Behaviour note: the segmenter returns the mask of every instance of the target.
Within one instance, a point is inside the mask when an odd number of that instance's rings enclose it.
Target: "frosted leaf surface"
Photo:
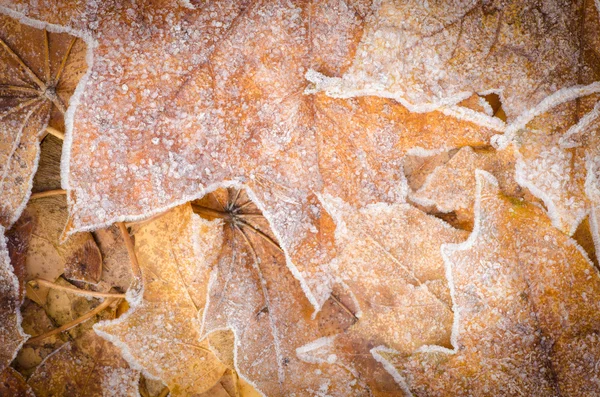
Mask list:
[[[401,157],[411,149],[428,150],[485,143],[494,132],[438,113],[429,116],[413,115],[394,101],[377,98],[352,101],[334,100],[323,95],[305,95],[305,74],[309,68],[340,76],[351,63],[363,30],[363,19],[369,8],[363,1],[353,5],[340,0],[292,3],[281,1],[257,2],[228,0],[204,4],[194,9],[179,6],[173,1],[157,1],[149,4],[101,5],[94,11],[82,12],[80,24],[74,11],[68,16],[66,26],[81,26],[83,36],[90,37],[94,43],[94,63],[80,95],[68,129],[62,173],[63,185],[68,189],[73,231],[88,230],[120,220],[144,217],[205,194],[232,181],[248,186],[286,253],[287,263],[313,305],[320,308],[332,288],[328,268],[335,255],[333,237],[321,226],[329,221],[314,194],[328,187],[360,203],[399,200],[405,193],[399,165]],[[12,7],[31,17],[55,23],[61,18],[37,3],[26,6],[23,1]],[[369,125],[368,135],[362,134],[364,125]]]
[[[130,291],[128,300],[131,307],[129,311],[116,320],[96,324],[94,328],[99,334],[119,347],[124,357],[133,365],[155,378],[161,379],[169,388],[173,396],[186,396],[201,393],[209,389],[219,380],[225,368],[210,350],[206,342],[200,342],[200,311],[204,306],[209,273],[206,261],[199,252],[198,234],[202,232],[208,234],[205,248],[208,253],[223,240],[220,233],[212,229],[210,224],[194,215],[189,204],[174,209],[153,221],[141,226],[135,236],[135,247],[143,278],[143,285],[141,289]]]
[[[479,396],[538,395],[555,396],[559,395],[586,396],[598,394],[597,371],[594,364],[599,354],[597,337],[600,326],[599,304],[600,278],[597,271],[579,246],[571,239],[553,227],[541,209],[533,205],[519,203],[502,196],[493,175],[477,170],[477,186],[476,219],[474,231],[465,243],[447,245],[442,248],[453,300],[455,317],[452,335],[453,350],[428,345],[413,354],[402,354],[385,349],[375,349],[399,382],[417,396],[439,396],[475,394]]]
[[[360,319],[350,330],[377,345],[383,344],[398,350],[409,352],[424,344],[448,343],[452,319],[449,291],[446,284],[444,267],[440,249],[442,244],[460,242],[467,238],[467,232],[457,230],[440,220],[424,213],[409,204],[373,204],[357,210],[340,200],[329,196],[323,196],[325,206],[336,222],[336,242],[339,252],[336,276],[340,282],[344,283],[357,299],[361,314]]]
[[[13,271],[6,243],[5,232],[4,228],[0,225],[0,324],[3,324],[0,328],[0,372],[4,370],[16,356],[17,352],[28,337],[23,331],[21,327],[21,316],[19,307],[21,302],[19,295],[19,282]]]
[[[480,169],[490,172],[496,177],[503,192],[512,197],[522,196],[522,190],[514,179],[515,165],[516,161],[514,148],[509,146],[503,150],[498,151],[491,149],[474,150],[470,147],[461,148],[448,162],[435,168],[427,177],[423,185],[416,191],[410,194],[410,199],[423,206],[433,206],[442,213],[456,212],[459,222],[473,225],[474,214],[473,216],[476,189],[475,170]]]
[[[33,176],[36,169],[39,155],[39,137],[47,125],[64,130],[63,114],[67,109],[67,104],[76,84],[86,67],[84,56],[85,46],[82,41],[64,33],[49,33],[43,30],[27,26],[10,17],[3,15],[0,10],[0,182],[0,223],[6,227],[16,221],[24,207],[31,191]]]
[[[315,88],[326,90],[331,96],[342,97],[375,95],[397,99],[415,111],[426,111],[457,104],[475,93],[500,92],[504,109],[510,121],[556,90],[577,84],[579,39],[577,35],[581,21],[581,10],[575,5],[564,3],[557,0],[531,3],[517,0],[485,4],[476,1],[424,3],[419,1],[403,1],[383,0],[377,3],[377,11],[367,21],[365,32],[358,48],[352,65],[340,79],[314,75]],[[482,120],[490,120],[484,112],[477,112]]]
[[[91,330],[75,340],[65,344],[42,362],[28,380],[37,397],[45,397],[69,395],[96,397],[139,397],[138,386],[140,372],[130,367],[126,361],[122,358],[118,349],[108,342],[98,336]]]
[[[19,397],[36,397],[31,388],[27,384],[24,378],[16,371],[12,367],[7,367],[0,375],[0,395],[4,396]]]
[[[194,211],[208,219],[222,219],[210,222],[223,235],[222,248],[214,250],[219,255],[212,259],[212,269],[209,296],[204,314],[203,332],[210,338],[211,332],[230,328],[235,336],[235,368],[241,377],[267,396],[297,396],[328,395],[333,396],[366,395],[367,391],[354,375],[338,365],[334,355],[327,364],[314,365],[301,361],[296,354],[296,349],[318,338],[343,332],[355,319],[332,300],[328,300],[315,318],[311,318],[312,308],[296,279],[285,265],[285,257],[264,217],[243,191],[231,189],[216,191],[193,205]],[[211,233],[200,233],[200,241],[210,240]]]
[[[326,346],[339,356],[339,361],[358,372],[372,390],[380,390],[382,396],[401,393],[396,384],[394,389],[381,373],[385,369],[370,355],[370,348],[383,345],[408,353],[426,344],[449,344],[453,316],[440,248],[442,244],[459,242],[467,239],[467,233],[454,229],[442,221],[424,213],[409,204],[371,204],[358,210],[339,199],[325,194],[322,198],[325,207],[336,222],[336,243],[339,252],[335,274],[338,282],[350,291],[355,301],[358,320],[348,330]],[[323,354],[322,349],[312,349]]]

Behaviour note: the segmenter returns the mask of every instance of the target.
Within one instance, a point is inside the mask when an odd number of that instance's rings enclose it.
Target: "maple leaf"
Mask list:
[[[553,0],[537,4],[513,0],[498,4],[484,4],[476,2],[426,4],[417,1],[401,2],[383,0],[378,5],[368,23],[351,66],[341,78],[330,78],[314,73],[308,75],[318,88],[336,97],[374,95],[396,99],[413,111],[421,112],[439,109],[502,131],[505,123],[481,111],[474,111],[459,104],[475,93],[496,93],[500,95],[504,112],[510,121],[528,110],[548,95],[562,88],[577,84],[580,67],[578,56],[580,43],[576,33],[586,22],[583,8],[594,4],[574,5]]]
[[[363,30],[365,7],[338,0],[291,3],[279,1],[259,2],[229,0],[192,9],[176,6],[173,2],[89,7],[79,7],[59,13],[25,1],[6,5],[31,17],[64,25],[89,39],[94,51],[94,64],[79,98],[72,125],[68,125],[63,173],[72,217],[70,232],[93,229],[117,221],[139,219],[200,196],[232,181],[247,185],[286,253],[289,268],[299,280],[313,306],[319,308],[328,297],[332,281],[327,268],[335,256],[333,238],[325,228],[329,222],[315,194],[327,188],[344,191],[360,203],[395,200],[402,195],[399,166],[402,156],[415,147],[427,150],[484,144],[494,132],[439,114],[413,115],[394,101],[376,98],[351,101],[327,99],[324,95],[302,95],[307,85],[304,75],[309,68],[340,75],[350,63]],[[366,125],[370,134],[362,134]]]
[[[2,202],[0,209],[0,223],[6,227],[16,221],[25,205],[29,196],[39,154],[39,147],[38,143],[41,133],[49,126],[53,132],[64,129],[63,115],[67,109],[67,104],[81,75],[86,69],[84,57],[85,47],[82,41],[63,33],[54,33],[28,26],[8,16],[0,15],[0,133],[2,137],[0,144],[0,195]]]
[[[342,366],[335,365],[335,357],[330,358],[330,363],[313,366],[300,360],[296,354],[296,349],[322,336],[329,336],[341,332],[354,322],[354,318],[340,302],[333,299],[328,300],[315,318],[311,318],[312,307],[303,292],[298,282],[286,266],[283,250],[279,247],[266,220],[244,191],[232,189],[211,193],[199,202],[193,204],[194,211],[213,221],[203,221],[200,237],[203,257],[202,266],[210,277],[208,296],[203,314],[203,334],[209,337],[216,331],[230,329],[235,336],[234,368],[240,375],[262,393],[269,396],[290,395],[365,395],[367,391],[356,375]]]
[[[75,340],[67,343],[62,346],[53,354],[47,357],[36,369],[27,382],[37,397],[46,397],[64,395],[103,397],[109,395],[123,397],[130,397],[139,396],[138,389],[139,371],[131,368],[121,356],[119,350],[108,342],[98,336],[93,331],[89,331]]]
[[[19,290],[19,282],[13,271],[6,243],[6,239],[4,235],[4,228],[0,225],[0,297],[1,301],[0,308],[0,341],[0,373],[4,370],[15,357],[18,351],[28,337],[23,331],[21,327],[21,315],[19,309],[21,301]]]
[[[553,227],[538,207],[502,196],[494,176],[484,171],[477,171],[476,221],[473,233],[465,243],[443,246],[443,250],[453,300],[455,317],[452,335],[453,350],[435,346],[425,346],[413,354],[399,354],[384,348],[375,351],[409,393],[432,396],[474,394],[481,395],[593,395],[598,393],[597,371],[593,367],[600,354],[598,303],[594,298],[600,291],[600,276],[583,251],[575,242]]]
[[[476,191],[475,170],[481,169],[493,174],[499,182],[502,192],[513,197],[523,196],[522,188],[516,183],[514,177],[515,165],[516,161],[514,148],[510,147],[499,151],[490,149],[475,150],[469,146],[461,149],[446,162],[436,167],[427,177],[419,189],[409,195],[411,200],[423,206],[433,206],[442,213],[455,212],[460,224],[472,227],[474,216],[473,212]]]
[[[12,367],[7,367],[0,375],[0,395],[4,396],[21,397],[36,397],[31,388],[27,384],[25,379],[16,371]]]
[[[466,239],[466,232],[454,229],[444,222],[426,214],[406,203],[400,204],[376,203],[358,210],[339,199],[326,195],[321,197],[325,207],[336,222],[336,243],[340,252],[336,269],[336,280],[351,292],[358,321],[342,335],[320,341],[301,348],[302,358],[307,362],[327,363],[329,355],[334,354],[345,367],[353,368],[377,395],[398,395],[401,391],[382,375],[383,369],[370,354],[371,348],[382,345],[407,353],[427,344],[449,344],[453,316],[440,247],[443,243],[455,243]]]
[[[198,235],[205,226],[198,217],[194,217],[189,204],[174,209],[153,221],[141,225],[135,235],[135,249],[142,273],[143,287],[129,291],[130,310],[119,318],[113,321],[96,324],[94,328],[96,332],[120,348],[123,354],[134,366],[142,368],[151,377],[161,379],[169,388],[173,396],[184,396],[200,394],[211,388],[221,377],[226,368],[215,356],[206,342],[200,342],[200,310],[204,305],[206,297],[206,275],[198,257]]]

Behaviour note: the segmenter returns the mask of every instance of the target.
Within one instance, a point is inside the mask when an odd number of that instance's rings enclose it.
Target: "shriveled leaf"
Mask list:
[[[143,274],[143,287],[129,292],[130,310],[116,320],[97,324],[95,331],[119,347],[127,359],[152,377],[160,379],[169,387],[172,396],[191,396],[200,394],[210,389],[221,377],[225,368],[209,348],[208,342],[200,342],[200,309],[204,306],[208,273],[204,267],[199,233],[208,229],[201,219],[193,214],[189,204],[174,209],[153,221],[142,226],[135,235],[136,254]],[[220,235],[216,233],[211,236],[215,241],[207,243],[209,249],[219,241]]]
[[[108,396],[123,397],[138,397],[139,371],[131,368],[121,356],[119,350],[108,342],[96,335],[92,330],[74,341],[67,343],[43,361],[29,379],[28,383],[34,391],[37,397],[66,396],[79,396],[102,397]]]
[[[117,288],[124,292],[128,289],[132,281],[132,277],[131,268],[127,251],[125,244],[117,226],[114,225],[106,229],[101,229],[93,232],[94,238],[102,255],[102,267],[101,282],[109,286]]]
[[[19,351],[13,365],[19,371],[25,376],[29,376],[42,361],[64,343],[60,335],[54,335],[45,339],[43,344],[33,345],[25,345]],[[22,327],[26,334],[35,336],[44,334],[54,329],[56,326],[43,308],[27,298],[21,307],[22,318]]]
[[[478,185],[475,228],[468,241],[462,244],[444,246],[443,250],[453,299],[455,316],[452,337],[453,350],[435,346],[426,346],[411,355],[397,353],[384,348],[376,352],[400,382],[416,396],[472,395],[485,396],[541,395],[548,396],[588,396],[600,393],[596,363],[600,356],[599,334],[600,330],[600,276],[583,251],[574,241],[553,227],[538,207],[505,197],[500,193],[497,181],[487,172],[477,171]]]
[[[89,230],[120,220],[132,220],[153,214],[206,193],[233,180],[248,186],[287,254],[287,264],[316,309],[326,301],[333,281],[327,272],[335,255],[333,237],[327,227],[329,221],[314,194],[327,188],[344,193],[344,200],[362,203],[397,200],[405,194],[399,160],[412,149],[419,151],[484,144],[494,132],[441,114],[415,115],[391,99],[332,100],[324,95],[304,95],[307,70],[311,68],[333,75],[341,75],[351,63],[364,28],[368,5],[350,3],[340,0],[287,2],[283,1],[258,2],[229,0],[188,8],[167,0],[116,8],[102,1],[96,7],[66,11],[61,1],[56,11],[25,1],[7,5],[34,18],[70,26],[95,39],[94,64],[74,115],[72,140],[68,140],[63,171],[72,215],[71,231]]]
[[[48,125],[54,128],[64,131],[63,115],[66,111],[69,100],[81,75],[86,70],[85,53],[85,45],[74,37],[63,33],[50,33],[44,30],[28,26],[11,17],[0,14],[0,134],[2,138],[0,145],[0,223],[6,227],[16,221],[24,207],[31,191],[33,176],[36,169],[39,155],[39,137]]]
[[[4,370],[15,357],[18,351],[28,337],[23,331],[21,327],[21,316],[19,308],[21,301],[19,293],[19,282],[13,271],[6,243],[6,239],[4,235],[5,229],[0,225],[0,329],[0,373]]]
[[[32,191],[33,193],[40,192],[44,192],[54,190],[61,189],[60,172],[60,166],[62,150],[62,141],[59,139],[51,135],[47,135],[40,144],[40,157],[38,167],[34,176]]]
[[[0,375],[0,396],[21,397],[36,397],[31,388],[27,384],[24,378],[16,371],[12,367],[7,367]]]
[[[63,274],[68,278],[95,283],[100,279],[102,270],[102,255],[92,235],[88,231],[69,236],[67,240],[62,242],[61,237],[68,218],[67,207],[64,195],[36,199],[31,201],[26,208],[26,214],[34,219],[33,234],[27,253],[26,266],[26,281],[37,278],[53,281]],[[47,290],[43,286],[33,294],[29,294],[30,298],[43,305]]]
[[[210,339],[211,332],[230,329],[235,336],[235,369],[240,376],[266,395],[272,396],[321,394],[335,396],[364,395],[368,392],[352,372],[338,365],[311,365],[300,360],[296,354],[296,349],[322,336],[337,334],[347,328],[355,319],[333,300],[327,301],[315,319],[311,318],[312,309],[299,284],[286,266],[284,253],[278,245],[266,220],[245,192],[234,189],[216,191],[194,206],[194,210],[212,221],[205,221],[199,237],[203,243],[201,252],[207,257],[202,261],[206,273],[211,273],[208,298],[203,317],[203,329]],[[214,235],[220,235],[219,241],[215,241]]]

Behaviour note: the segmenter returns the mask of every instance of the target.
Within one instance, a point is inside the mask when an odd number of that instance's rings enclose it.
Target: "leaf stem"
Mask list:
[[[26,341],[27,345],[35,344],[50,337],[54,335],[59,334],[72,328],[90,319],[105,309],[117,300],[115,299],[107,299],[99,305],[94,309],[80,317],[60,327],[40,335],[33,337]]]
[[[94,291],[89,291],[71,287],[63,286],[44,279],[35,279],[28,282],[30,284],[35,288],[36,284],[37,285],[45,286],[54,289],[68,292],[84,296],[96,297],[101,298],[125,298],[125,294],[107,293],[98,292]]]
[[[132,272],[134,277],[141,280],[141,271],[137,257],[135,253],[134,246],[133,242],[124,222],[118,222],[117,224],[125,243],[130,260]]]
[[[47,197],[61,195],[66,195],[66,190],[62,189],[54,189],[56,190],[51,190],[33,193],[31,194],[30,199],[31,200]]]
[[[54,136],[59,139],[64,141],[65,137],[64,133],[55,128],[49,126],[47,127],[46,128],[46,132]]]

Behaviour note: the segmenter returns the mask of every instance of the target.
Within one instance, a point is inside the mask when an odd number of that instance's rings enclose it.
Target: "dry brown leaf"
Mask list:
[[[107,285],[118,289],[123,292],[127,290],[132,282],[132,274],[127,251],[118,227],[114,225],[106,229],[96,230],[93,234],[95,240],[102,255],[102,269],[101,282]]]
[[[48,125],[56,129],[64,130],[63,115],[66,111],[69,100],[82,73],[86,71],[85,46],[82,41],[63,33],[50,33],[44,30],[28,26],[8,16],[0,15],[0,133],[3,137],[0,141],[0,196],[2,200],[0,207],[0,225],[9,226],[17,220],[26,203],[30,193],[39,155],[39,137]]]
[[[198,251],[198,235],[205,227],[199,218],[193,215],[189,204],[174,209],[159,218],[140,227],[135,236],[135,247],[143,277],[143,287],[129,291],[130,310],[116,320],[98,324],[94,327],[97,332],[120,348],[122,353],[132,365],[143,368],[145,374],[162,380],[169,388],[172,396],[191,396],[200,394],[210,389],[221,377],[226,368],[209,349],[208,343],[200,341],[200,310],[204,305],[206,294],[205,278],[209,275],[201,268],[202,263]]]
[[[24,378],[16,371],[12,367],[7,367],[0,375],[0,396],[13,397],[36,397],[31,388],[27,384]]]
[[[64,196],[54,196],[32,200],[26,207],[25,214],[33,219],[33,232],[26,259],[26,281],[38,278],[53,281],[63,274],[69,279],[97,283],[101,277],[102,269],[102,255],[91,233],[84,232],[69,236],[67,240],[62,243],[61,238],[68,217],[66,201]],[[28,296],[43,306],[47,291],[45,287],[40,287],[35,293],[31,292]]]
[[[580,71],[578,56],[580,41],[576,34],[584,22],[580,4],[549,0],[542,2],[527,2],[512,0],[496,3],[462,2],[458,3],[438,2],[434,4],[412,1],[383,0],[377,3],[373,17],[369,19],[352,65],[341,78],[328,78],[311,73],[309,78],[313,79],[319,89],[327,90],[329,94],[338,97],[374,95],[396,99],[414,111],[420,112],[438,109],[502,130],[504,122],[485,111],[474,111],[459,104],[476,93],[483,95],[494,93],[501,95],[503,108],[510,121],[535,105],[545,97],[559,89],[577,84]]]
[[[108,396],[121,397],[139,397],[138,391],[139,371],[131,368],[121,356],[119,350],[108,342],[97,336],[93,331],[89,331],[74,341],[65,344],[41,363],[29,379],[28,383],[34,391],[37,397],[66,396],[104,397]]]
[[[477,171],[476,221],[474,231],[467,242],[443,247],[454,306],[455,316],[452,337],[453,350],[437,346],[426,346],[411,355],[397,353],[385,348],[378,349],[377,353],[402,385],[414,395],[423,396],[471,395],[484,396],[543,395],[591,396],[600,393],[600,378],[596,365],[600,355],[600,302],[600,276],[581,248],[575,242],[553,227],[540,208],[502,196],[494,176],[483,171]]]
[[[446,163],[437,167],[429,174],[421,187],[409,196],[411,200],[422,206],[433,206],[442,213],[455,212],[460,223],[472,226],[474,217],[473,212],[476,191],[475,170],[481,169],[492,173],[498,180],[502,191],[509,196],[516,197],[522,196],[522,188],[514,181],[515,164],[516,160],[514,151],[512,147],[499,151],[492,149],[485,149],[475,150],[469,146],[461,149]]]
[[[206,257],[200,262],[210,280],[207,304],[203,314],[203,330],[210,338],[211,332],[230,329],[235,336],[235,371],[258,390],[268,396],[295,395],[299,396],[319,394],[337,396],[366,395],[367,391],[356,375],[334,361],[325,364],[311,365],[300,360],[296,354],[296,349],[318,338],[343,332],[355,320],[340,305],[332,300],[327,301],[315,319],[311,318],[312,309],[299,284],[285,265],[285,258],[269,228],[269,224],[245,192],[234,189],[216,191],[194,205],[194,211],[213,221],[202,221],[203,227],[199,236],[201,252]]]
[[[0,225],[0,329],[0,373],[4,370],[16,356],[16,355],[28,336],[23,331],[21,327],[21,316],[19,308],[21,301],[19,291],[19,282],[13,271],[4,233],[4,228]]]
[[[33,181],[32,193],[40,192],[44,192],[61,189],[60,172],[60,166],[62,150],[62,141],[59,139],[51,135],[47,135],[40,144],[40,157],[38,165]]]
[[[336,76],[342,74],[352,60],[363,30],[369,4],[339,0],[287,2],[281,1],[258,2],[229,0],[185,9],[172,1],[156,1],[144,5],[118,6],[103,2],[94,9],[75,5],[73,10],[65,10],[64,4],[57,4],[58,11],[24,1],[6,5],[33,18],[66,25],[94,41],[94,63],[74,115],[71,138],[66,141],[63,172],[72,214],[71,232],[106,226],[115,221],[140,219],[201,195],[232,180],[248,186],[287,253],[288,266],[301,283],[312,305],[319,309],[332,289],[328,266],[335,256],[333,238],[327,231],[328,220],[314,192],[343,190],[346,201],[368,202],[393,201],[404,195],[400,158],[416,146],[416,151],[447,149],[470,144],[482,145],[494,132],[441,114],[415,115],[393,101],[379,98],[340,101],[320,95],[304,95],[306,71],[311,67]]]
[[[29,376],[42,361],[46,357],[57,349],[64,343],[59,334],[46,338],[43,344],[37,345],[25,345],[19,351],[13,365],[19,372],[25,376]],[[30,335],[41,335],[53,330],[56,326],[47,314],[43,307],[28,299],[26,299],[20,309],[23,317],[22,323],[22,327],[25,332]]]
[[[467,239],[467,233],[454,229],[442,221],[426,214],[408,204],[373,204],[358,210],[339,199],[329,196],[323,196],[324,206],[336,221],[336,243],[340,252],[336,272],[337,280],[350,291],[356,305],[358,321],[343,335],[323,339],[301,349],[303,359],[310,362],[331,363],[330,355],[338,356],[338,363],[360,374],[360,378],[368,384],[371,392],[378,396],[389,396],[401,394],[399,386],[385,376],[384,369],[370,354],[371,348],[382,345],[408,353],[426,344],[440,344],[449,345],[452,320],[453,316],[440,248],[443,243],[456,243]]]

